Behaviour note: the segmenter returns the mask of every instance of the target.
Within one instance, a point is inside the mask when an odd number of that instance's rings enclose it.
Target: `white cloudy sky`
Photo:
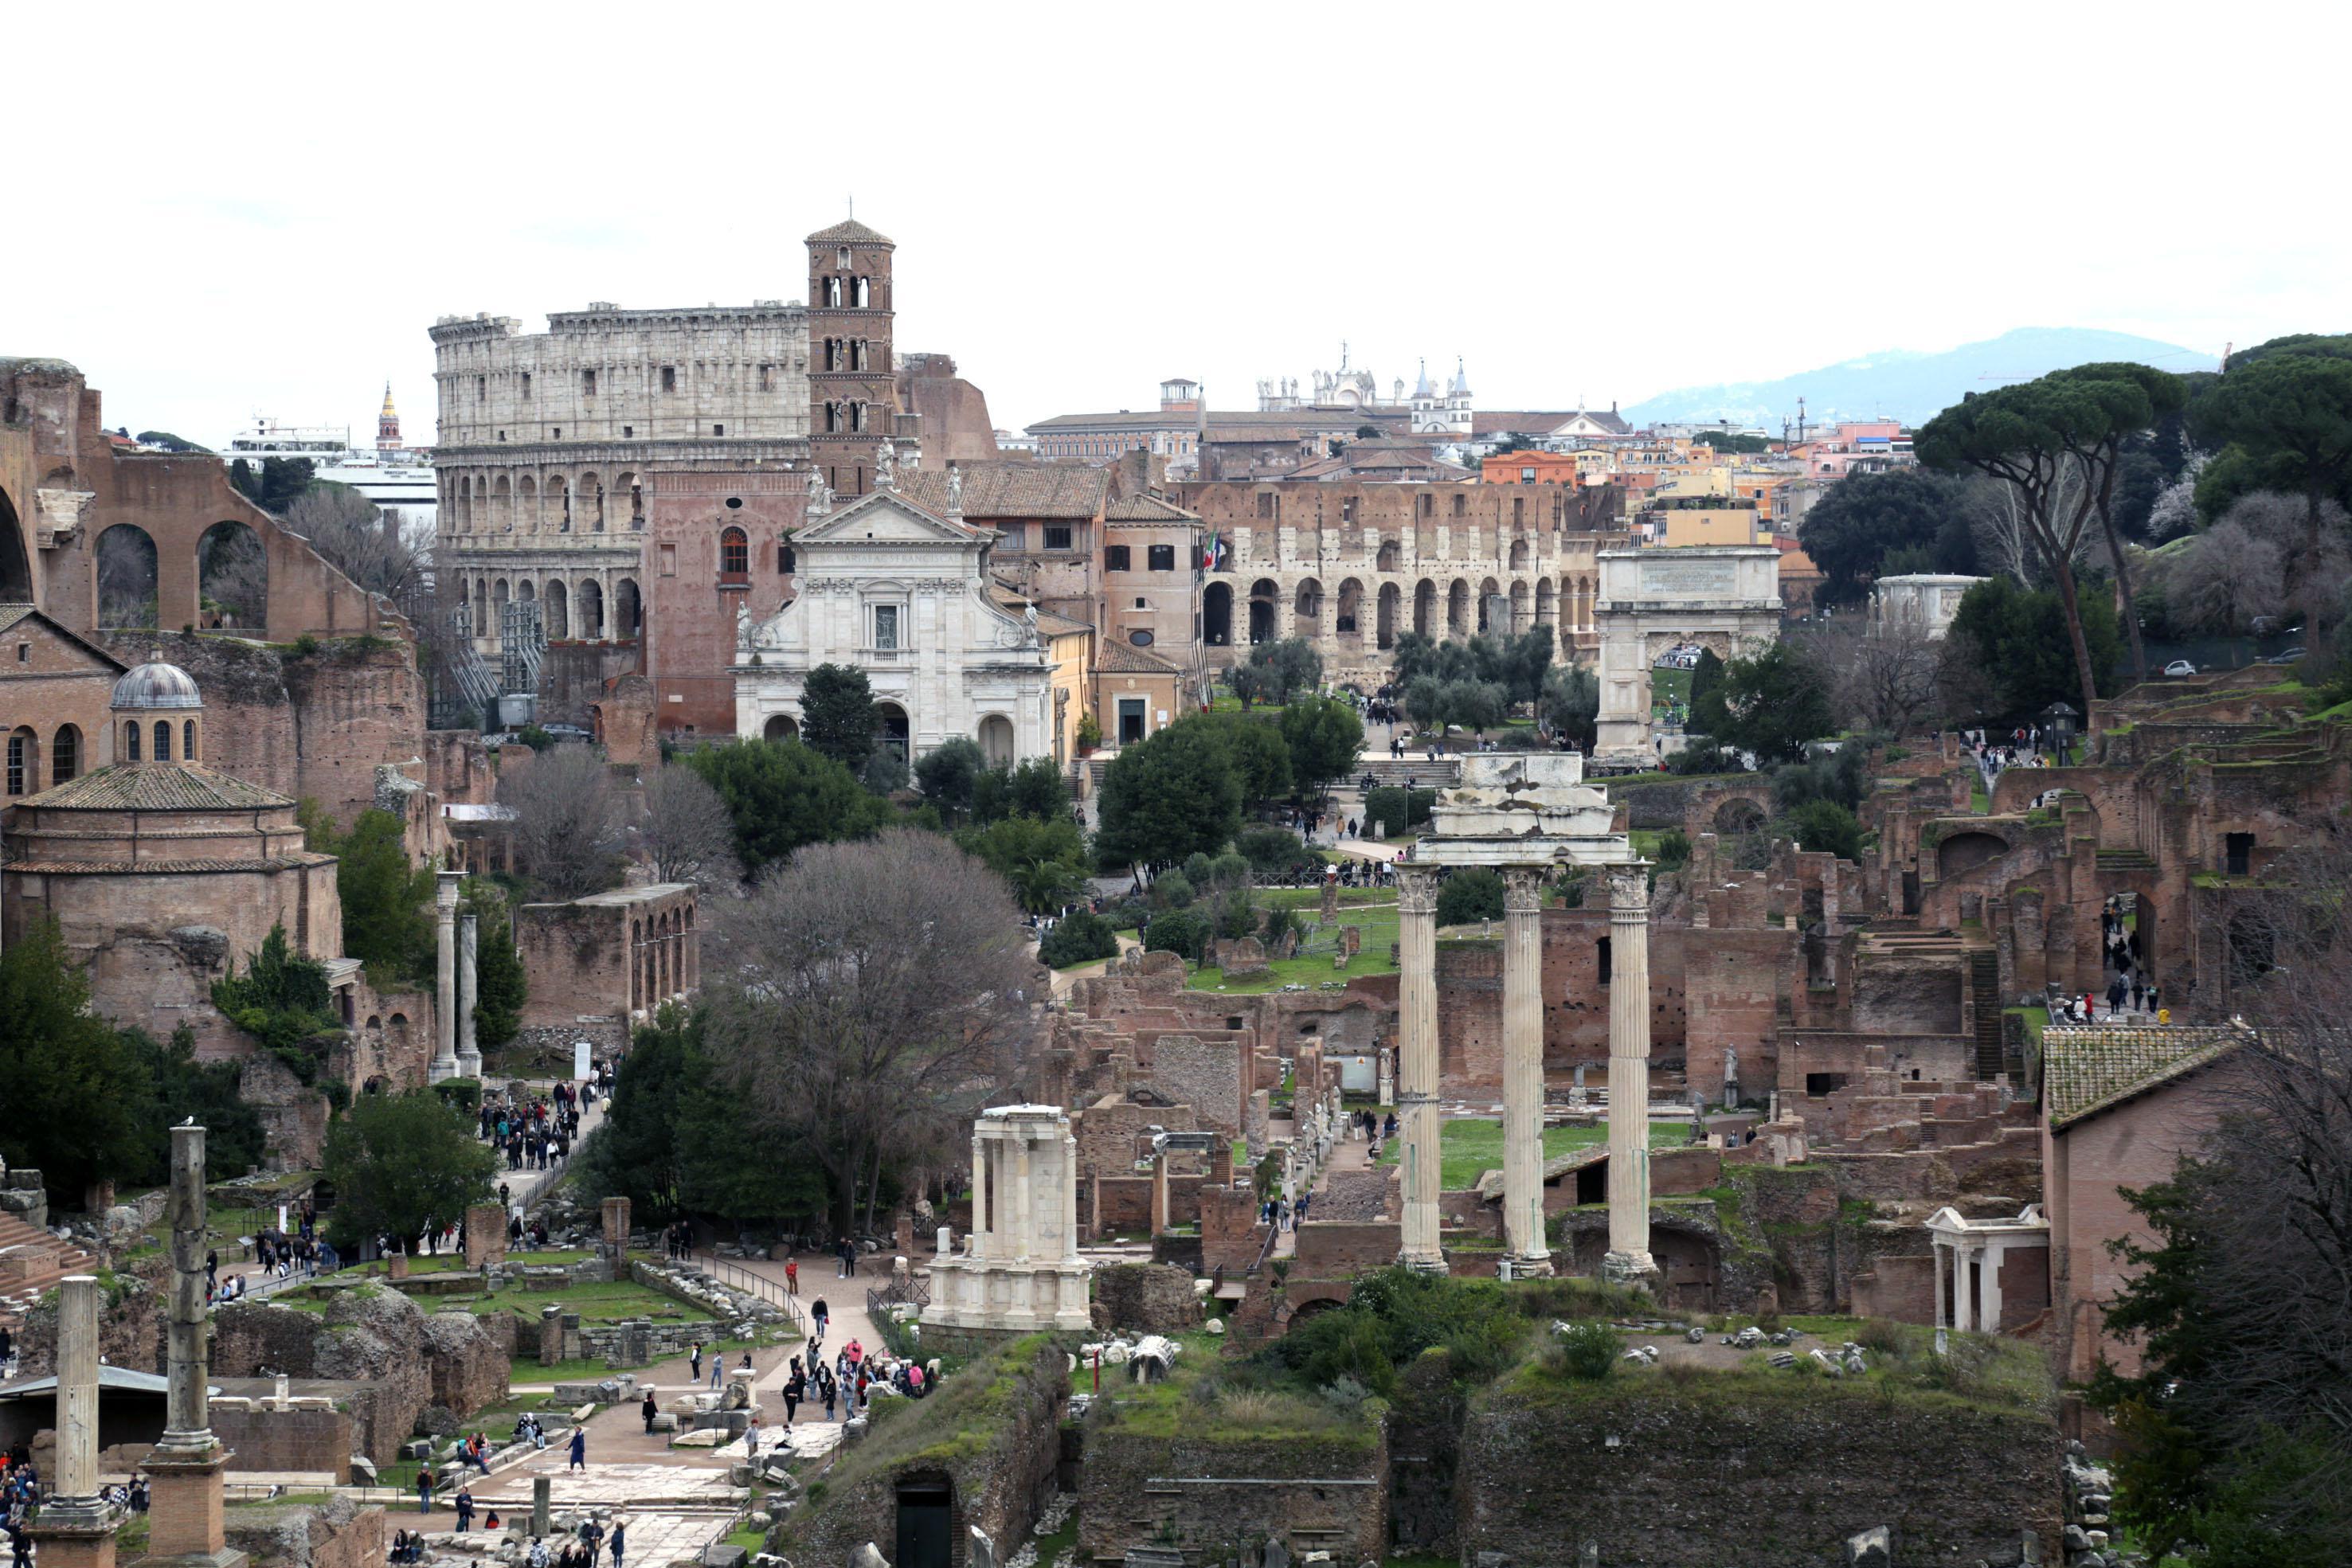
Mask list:
[[[18,5],[5,25],[14,241],[0,256],[0,353],[69,357],[104,391],[108,421],[215,442],[252,413],[371,429],[381,383],[391,377],[415,437],[431,434],[430,321],[444,312],[539,317],[597,298],[656,306],[803,295],[803,235],[856,210],[898,242],[900,346],[951,351],[1007,426],[1079,408],[1146,406],[1167,373],[1202,377],[1218,406],[1247,406],[1255,379],[1331,364],[1342,338],[1384,379],[1462,354],[1487,407],[1633,400],[1671,386],[1783,374],[1886,347],[1936,350],[2025,325],[2112,327],[2210,350],[2289,331],[2352,328],[2352,218],[2329,176],[2352,13],[2340,4],[1822,5]]]

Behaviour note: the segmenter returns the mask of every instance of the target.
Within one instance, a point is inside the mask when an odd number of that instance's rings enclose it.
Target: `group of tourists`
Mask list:
[[[581,1115],[597,1093],[597,1081],[591,1079],[575,1093],[569,1082],[557,1082],[549,1096],[518,1100],[510,1092],[485,1101],[477,1113],[480,1138],[505,1152],[509,1171],[554,1169],[563,1165],[577,1136]]]
[[[0,1457],[0,1528],[5,1528],[9,1542],[13,1568],[28,1568],[31,1558],[31,1543],[25,1527],[38,1508],[42,1493],[38,1471],[31,1460],[28,1447],[20,1443]]]

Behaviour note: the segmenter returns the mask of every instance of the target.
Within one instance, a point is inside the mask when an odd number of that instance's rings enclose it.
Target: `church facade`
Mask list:
[[[811,521],[794,536],[796,594],[764,620],[743,614],[732,664],[738,735],[745,738],[787,739],[799,736],[808,674],[827,663],[863,669],[874,692],[880,741],[909,762],[959,735],[975,739],[992,765],[1052,754],[1051,662],[1035,619],[993,588],[989,565],[996,532],[961,520],[960,483],[950,482],[943,511],[922,506],[898,487],[887,443],[877,456],[874,490],[837,507],[821,483],[810,498]]]

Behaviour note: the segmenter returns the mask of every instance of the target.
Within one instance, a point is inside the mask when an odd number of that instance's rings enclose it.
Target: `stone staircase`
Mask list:
[[[2002,1002],[1998,981],[1998,958],[1996,953],[1987,947],[1969,949],[1965,954],[1973,1005],[1974,1040],[1977,1078],[1984,1082],[2000,1081],[2006,1066]]]
[[[99,1265],[96,1256],[10,1214],[0,1212],[0,1324],[16,1329],[47,1290],[68,1274],[89,1271]]]
[[[2099,871],[2130,871],[2156,869],[2156,862],[2147,852],[2137,849],[2101,849],[2095,850],[2095,863]]]

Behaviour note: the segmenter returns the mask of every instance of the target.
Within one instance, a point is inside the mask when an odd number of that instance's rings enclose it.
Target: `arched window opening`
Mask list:
[[[565,639],[571,635],[569,621],[569,599],[565,585],[559,580],[550,580],[542,597],[547,635],[551,639]]]
[[[199,541],[197,556],[201,622],[207,628],[258,628],[267,623],[268,567],[266,549],[254,530],[242,522],[223,521],[207,529]]]
[[[184,720],[182,756],[183,761],[193,762],[197,761],[197,731],[195,720]]]
[[[153,724],[153,758],[159,762],[172,761],[173,745],[172,727],[170,721],[159,720]]]
[[[77,727],[69,724],[60,727],[52,738],[51,780],[53,785],[67,782],[78,777],[81,770],[81,735]]]
[[[105,629],[152,629],[158,625],[158,557],[152,538],[142,528],[131,524],[117,524],[100,536],[97,556],[98,624]]]
[[[35,732],[28,727],[20,727],[10,734],[7,746],[6,767],[6,789],[9,796],[22,796],[37,792],[38,788],[37,772],[38,747]]]
[[[138,720],[125,722],[124,730],[124,760],[130,763],[139,763],[142,759],[142,728]]]
[[[730,527],[721,532],[719,546],[719,568],[722,580],[741,581],[748,577],[749,563],[748,535],[740,528]]]

